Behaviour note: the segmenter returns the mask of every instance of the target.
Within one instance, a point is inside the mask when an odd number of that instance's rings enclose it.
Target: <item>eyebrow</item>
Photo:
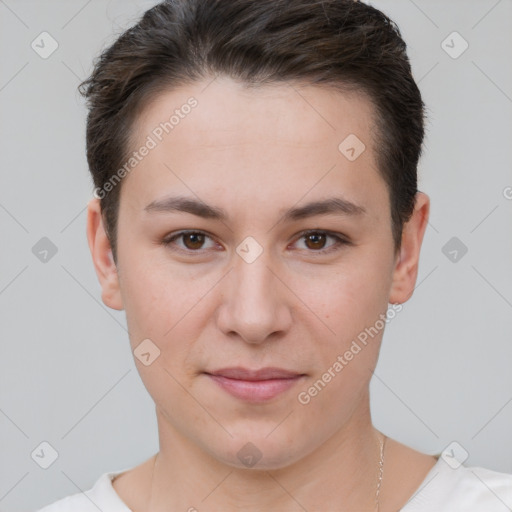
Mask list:
[[[366,214],[366,209],[362,206],[349,201],[343,198],[333,197],[324,200],[320,200],[308,203],[302,206],[291,208],[281,212],[282,220],[286,222],[299,220],[318,215],[338,214],[348,216],[360,216]],[[202,201],[187,197],[181,196],[175,196],[153,201],[143,209],[149,213],[153,212],[166,213],[174,211],[188,213],[204,218],[224,221],[228,221],[228,215],[223,209],[207,204]]]

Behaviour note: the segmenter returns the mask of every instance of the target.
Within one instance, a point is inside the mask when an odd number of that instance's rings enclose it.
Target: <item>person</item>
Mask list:
[[[417,278],[420,250],[430,211],[430,197],[417,189],[417,168],[424,136],[425,106],[412,74],[405,43],[396,24],[376,8],[354,0],[171,0],[157,4],[104,51],[80,89],[88,101],[87,156],[96,191],[88,204],[87,237],[105,305],[125,311],[131,347],[140,376],[155,404],[160,451],[137,466],[104,473],[89,491],[65,497],[39,510],[46,512],[100,510],[104,512],[215,511],[277,512],[318,511],[442,512],[455,510],[497,512],[512,507],[512,475],[461,464],[447,456],[425,454],[392,439],[373,427],[369,403],[369,384],[377,362],[385,325],[412,295]]]

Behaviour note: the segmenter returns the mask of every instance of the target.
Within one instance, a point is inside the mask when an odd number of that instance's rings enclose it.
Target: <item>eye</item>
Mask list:
[[[202,249],[206,239],[211,239],[211,237],[205,233],[200,231],[181,231],[168,237],[163,240],[163,244],[170,247],[172,249],[180,250],[186,252],[198,252]],[[179,239],[184,243],[180,246],[174,242]]]
[[[330,232],[319,230],[311,230],[300,233],[299,240],[303,239],[307,250],[314,253],[325,254],[338,250],[344,245],[350,245],[351,243],[346,239],[336,234]],[[325,249],[326,242],[329,238],[335,241]]]

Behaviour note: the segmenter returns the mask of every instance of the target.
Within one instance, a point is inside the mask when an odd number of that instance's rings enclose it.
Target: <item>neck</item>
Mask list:
[[[236,468],[220,461],[179,432],[161,412],[157,410],[160,445],[154,467],[151,489],[148,493],[148,512],[158,512],[166,510],[190,510],[235,512],[243,508],[246,512],[273,511],[286,512],[300,510],[331,510],[339,512],[358,510],[372,512],[376,510],[375,498],[379,483],[382,435],[372,427],[368,404],[360,410],[355,412],[349,422],[315,450],[297,461],[284,467],[261,469]]]

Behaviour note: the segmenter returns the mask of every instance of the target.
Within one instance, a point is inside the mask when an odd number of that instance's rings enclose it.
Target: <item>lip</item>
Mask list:
[[[269,367],[253,370],[240,367],[234,367],[230,368],[224,368],[214,371],[204,373],[225,391],[237,398],[253,403],[264,402],[272,399],[294,386],[304,375],[297,372],[275,367]]]
[[[276,379],[286,379],[293,378],[303,375],[299,373],[276,367],[269,367],[253,370],[240,367],[230,367],[228,368],[224,368],[207,373],[214,376],[220,376],[232,379],[251,381],[258,381]]]

